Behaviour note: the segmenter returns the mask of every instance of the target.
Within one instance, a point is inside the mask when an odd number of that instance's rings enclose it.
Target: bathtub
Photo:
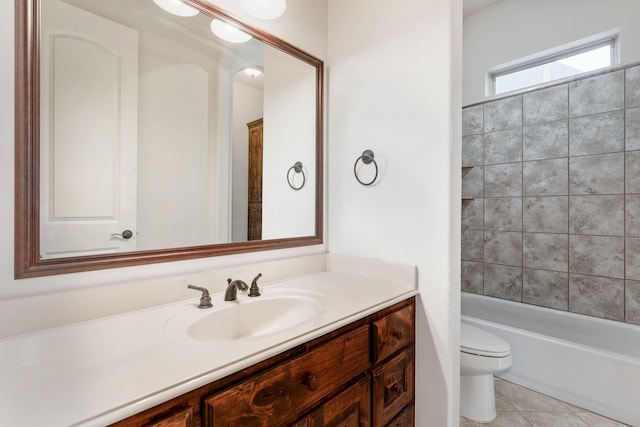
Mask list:
[[[513,363],[511,368],[498,376],[507,380],[605,416],[634,426],[640,427],[640,326],[633,325],[489,297],[462,292],[462,321],[489,331],[509,342],[511,347]]]

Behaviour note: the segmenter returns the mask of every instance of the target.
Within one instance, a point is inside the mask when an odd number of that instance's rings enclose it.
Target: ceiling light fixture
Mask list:
[[[164,10],[172,14],[183,17],[189,17],[197,15],[199,11],[193,7],[187,4],[180,0],[153,0],[157,5]]]
[[[244,73],[253,78],[257,77],[263,74],[261,67],[255,66],[250,66],[243,69]]]
[[[234,43],[243,43],[248,41],[252,39],[252,36],[241,30],[233,24],[217,19],[213,19],[210,25],[212,32],[218,37],[226,41]]]
[[[281,16],[286,11],[286,0],[238,0],[243,9],[250,15],[258,19],[267,20],[275,19]]]

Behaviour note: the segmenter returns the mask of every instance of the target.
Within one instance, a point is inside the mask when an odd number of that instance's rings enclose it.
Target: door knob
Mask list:
[[[133,236],[133,232],[131,230],[127,229],[120,233],[115,233],[111,234],[111,237],[119,237],[125,239],[129,239]]]

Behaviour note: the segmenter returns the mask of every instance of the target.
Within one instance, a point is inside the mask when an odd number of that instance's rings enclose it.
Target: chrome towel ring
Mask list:
[[[287,172],[287,181],[290,187],[294,190],[299,190],[303,188],[306,182],[306,176],[301,162],[297,161]],[[302,173],[302,183],[297,187],[292,183],[296,173]],[[292,170],[295,171],[293,175],[291,174]]]
[[[361,184],[365,186],[371,185],[376,181],[378,174],[378,167],[377,163],[374,158],[374,154],[373,151],[366,149],[362,154],[356,161],[354,165],[354,174],[357,181]],[[375,170],[375,174],[372,180],[368,182],[363,182],[359,177],[357,173],[357,165],[360,160],[362,160],[362,163],[366,165],[373,163]]]

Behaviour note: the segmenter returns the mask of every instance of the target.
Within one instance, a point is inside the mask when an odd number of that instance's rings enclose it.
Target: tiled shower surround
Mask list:
[[[636,324],[640,324],[640,65],[468,107],[463,109],[463,197],[474,199],[463,202],[462,221],[462,290],[537,305]]]

